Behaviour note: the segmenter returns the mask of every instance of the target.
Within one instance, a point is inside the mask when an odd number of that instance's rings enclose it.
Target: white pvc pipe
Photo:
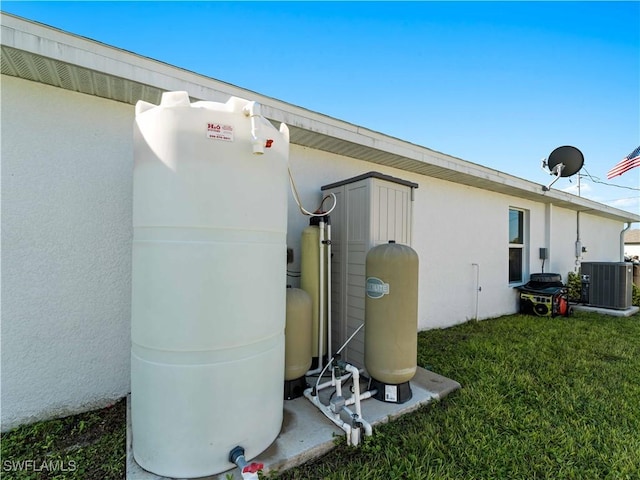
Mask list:
[[[316,391],[319,391],[324,389],[335,385],[333,378],[332,380],[326,382],[321,384],[317,384],[315,388],[316,388]]]
[[[355,407],[357,415],[360,419],[362,415],[361,410],[360,399],[359,370],[351,364],[347,364],[345,368],[346,371],[352,374],[353,378],[353,396],[355,403]]]
[[[332,368],[332,380],[319,385],[319,379],[314,388],[309,388],[304,391],[304,396],[323,412],[323,414],[346,433],[348,445],[352,445],[357,446],[360,441],[360,435],[358,429],[354,429],[340,418],[340,414],[333,412],[329,406],[325,405],[320,401],[318,393],[320,389],[335,385],[337,397],[342,397],[342,382],[345,378],[341,377],[336,378],[334,370]],[[346,400],[342,410],[346,413],[354,420],[360,423],[364,430],[366,436],[372,436],[372,428],[371,424],[362,418],[361,405],[361,401],[375,395],[376,390],[368,391],[361,394],[359,381],[360,373],[357,367],[350,364],[346,364],[345,369],[347,373],[346,378],[351,377],[353,380],[353,394],[350,398]],[[355,413],[350,410],[347,405],[355,404]],[[330,360],[325,368],[329,366],[333,359]]]
[[[371,424],[366,421],[360,416],[356,414],[357,416],[357,421],[359,421],[363,426],[365,431],[365,435],[367,436],[371,436],[372,434],[372,428]],[[343,409],[349,416],[353,417],[355,415],[354,414],[350,409],[345,406]]]
[[[322,390],[329,387],[333,387],[336,385],[336,381],[332,369],[332,379],[326,382],[320,384],[320,383],[316,384],[315,388],[317,392],[318,391]],[[351,378],[351,374],[349,374],[342,377],[342,381],[345,381]]]
[[[362,419],[361,402],[360,385],[359,376],[359,372],[357,368],[351,365],[347,365],[347,371],[352,371],[354,376],[353,379],[353,388],[355,400],[355,405],[356,413],[359,419]]]
[[[244,114],[250,117],[251,127],[251,133],[253,149],[253,153],[258,155],[264,153],[264,145],[262,140],[259,134],[259,128],[256,120],[261,114],[261,107],[259,103],[253,101],[243,108]]]
[[[332,250],[331,239],[331,226],[330,221],[326,223],[327,257],[327,307],[327,358],[332,354],[331,342],[332,326],[332,319],[331,315],[332,305],[331,282],[331,271],[332,273],[331,265],[332,259],[331,254]]]
[[[363,322],[351,335],[343,344],[333,357],[330,359],[325,367],[321,371],[316,382],[316,391],[320,381],[320,380],[326,369],[331,363],[337,355],[341,353],[342,351],[348,344],[358,333],[364,326]],[[315,369],[312,373],[316,373]],[[306,373],[309,374],[310,372]]]
[[[624,240],[625,232],[630,229],[632,224],[629,222],[625,228],[620,232],[620,262],[624,262]]]
[[[365,400],[370,398],[376,394],[377,393],[377,389],[372,389],[374,390],[369,390],[365,392],[360,395],[360,400]],[[351,405],[355,403],[355,397],[353,396],[348,399],[347,399],[345,403],[347,406]]]
[[[341,397],[342,395],[342,381],[341,377],[337,377],[336,380],[335,389],[336,387],[336,395],[337,397]],[[332,371],[334,370],[333,368]]]
[[[305,375],[308,376],[313,375],[319,373],[323,371],[322,367],[318,367],[318,368],[311,370],[307,371]]]
[[[475,315],[474,319],[478,321],[479,301],[479,294],[481,290],[479,281],[480,279],[480,265],[477,263],[472,263],[472,266],[475,267],[476,272],[475,297]]]
[[[331,411],[329,407],[321,403],[318,397],[311,394],[312,390],[313,389],[309,388],[304,391],[304,396],[308,399],[330,420],[340,428],[346,433],[347,441],[348,445],[352,445],[351,430],[352,430],[350,425],[340,419],[339,415],[335,416]]]
[[[361,400],[364,399],[360,392],[360,384],[359,379],[360,373],[357,367],[350,364],[347,364],[345,368],[346,371],[352,374],[353,382],[353,396],[355,407],[355,412],[357,416],[357,420],[361,422],[365,428],[365,434],[369,437],[372,433],[372,429],[371,425],[362,418],[361,405]],[[349,409],[345,406],[346,411],[351,414]],[[370,392],[364,392],[369,394],[368,398],[372,395]]]
[[[319,227],[319,305],[319,317],[318,321],[319,323],[318,346],[318,367],[322,369],[322,361],[324,345],[324,296],[325,270],[324,266],[325,260],[324,261],[325,256],[324,231],[325,224],[322,218],[320,218]]]

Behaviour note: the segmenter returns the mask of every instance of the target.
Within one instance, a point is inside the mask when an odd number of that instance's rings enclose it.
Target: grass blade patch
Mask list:
[[[463,388],[436,404],[429,405],[392,423],[378,427],[359,450],[342,445],[319,460],[273,477],[284,479],[483,479],[494,478],[529,479],[640,478],[640,316],[621,318],[576,312],[571,318],[544,318],[516,315],[469,323],[446,329],[419,333],[418,364],[460,382]]]

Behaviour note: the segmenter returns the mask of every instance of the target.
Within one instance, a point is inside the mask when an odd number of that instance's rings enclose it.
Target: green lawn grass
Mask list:
[[[1,458],[0,475],[1,480],[123,480],[126,476],[126,399],[122,399],[111,407],[59,419],[41,422],[20,427],[1,436],[0,443]]]
[[[577,313],[569,318],[548,318],[514,315],[478,322],[471,322],[447,329],[419,333],[418,364],[460,382],[463,388],[440,402],[426,406],[391,423],[374,428],[374,436],[357,449],[340,442],[337,448],[322,458],[270,478],[289,479],[385,479],[640,479],[640,314],[627,319],[595,314]]]
[[[303,479],[403,480],[420,479],[640,479],[640,315],[624,318],[577,312],[573,317],[546,318],[514,315],[419,333],[418,364],[460,382],[463,388],[442,400],[374,429],[374,435],[357,448],[347,446],[340,436],[337,447],[324,457],[280,474],[271,473],[269,479]],[[110,408],[22,427],[2,435],[0,478],[10,480],[120,480],[125,478],[126,433],[125,404],[123,400]],[[41,468],[12,468],[28,459]],[[43,462],[59,467],[63,466],[66,471],[41,469]]]

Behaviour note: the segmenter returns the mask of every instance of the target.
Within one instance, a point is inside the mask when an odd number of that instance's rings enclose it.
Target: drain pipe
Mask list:
[[[631,228],[631,222],[627,222],[627,226],[620,232],[620,262],[624,262],[624,238],[625,232]]]
[[[259,155],[264,153],[264,142],[260,139],[259,134],[259,128],[257,124],[257,119],[261,114],[261,107],[259,103],[252,101],[247,104],[243,109],[244,116],[250,116],[251,128],[251,141],[253,148],[253,153]]]
[[[575,271],[578,272],[580,265],[580,260],[582,253],[582,245],[580,237],[580,213],[579,209],[576,213],[576,230],[575,255]]]
[[[472,266],[475,267],[476,273],[476,283],[475,288],[476,292],[475,305],[475,320],[478,320],[479,304],[479,294],[481,291],[481,287],[479,283],[480,275],[480,265],[477,263],[472,263]]]
[[[242,478],[244,480],[259,480],[258,472],[262,471],[265,466],[261,463],[253,462],[249,464],[245,458],[245,450],[241,446],[237,446],[229,452],[229,461],[237,465],[241,472]]]
[[[319,304],[318,323],[319,327],[318,340],[318,368],[322,369],[323,365],[324,333],[324,318],[325,310],[324,306],[325,296],[325,290],[324,286],[325,282],[325,231],[325,223],[323,217],[320,217],[319,224]]]
[[[332,271],[331,266],[332,259],[331,254],[332,250],[331,233],[331,225],[330,218],[327,214],[326,231],[326,251],[327,259],[326,263],[327,289],[327,341],[327,358],[331,355],[332,348],[331,335],[332,334],[331,327],[332,318],[331,315],[332,302],[331,283],[331,275]]]

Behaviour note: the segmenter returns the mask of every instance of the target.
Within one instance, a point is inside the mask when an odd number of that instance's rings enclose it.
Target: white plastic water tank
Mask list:
[[[229,451],[240,444],[249,460],[270,446],[280,431],[283,413],[284,350],[286,262],[288,128],[282,124],[279,132],[259,114],[259,104],[232,97],[227,103],[203,102],[191,103],[186,92],[164,93],[160,106],[138,101],[134,126],[134,154],[131,395],[133,455],[140,466],[156,474],[169,477],[197,477],[215,474],[234,467],[228,460]]]

